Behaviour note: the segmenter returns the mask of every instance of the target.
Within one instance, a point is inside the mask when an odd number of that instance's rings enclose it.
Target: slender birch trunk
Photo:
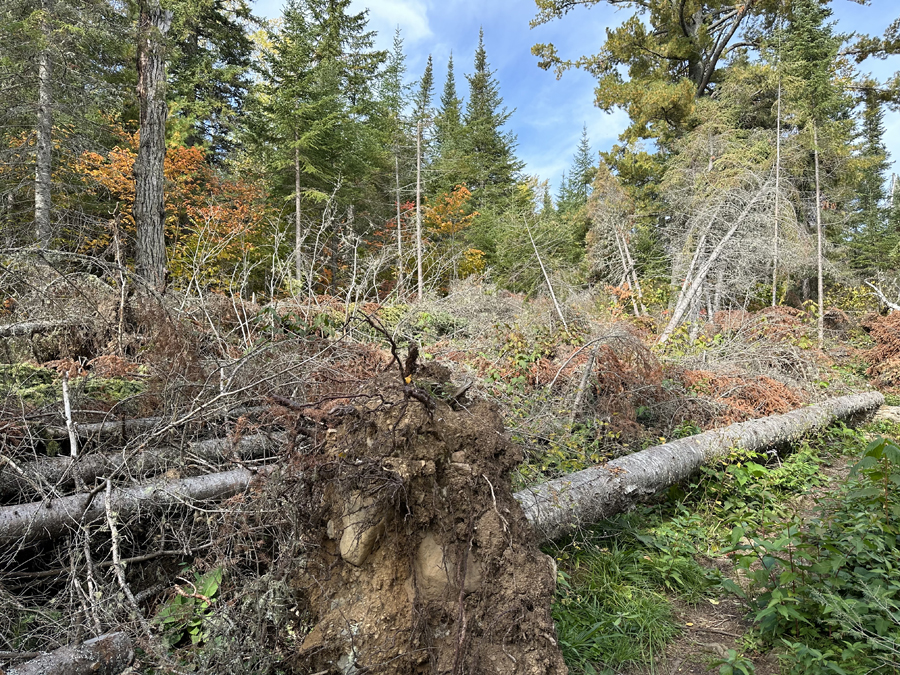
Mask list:
[[[301,194],[301,172],[298,134],[295,128],[294,133],[294,140],[295,144],[294,153],[295,186],[295,250],[294,254],[295,262],[295,276],[298,281],[302,279],[303,271],[302,249],[303,237],[302,229]]]
[[[774,225],[773,278],[772,276],[772,307],[776,306],[777,302],[777,284],[779,253],[780,183],[781,139],[781,105],[782,87],[780,75],[779,74],[777,108],[776,135],[776,165],[775,188]]]
[[[417,125],[417,167],[416,190],[416,234],[417,256],[417,277],[418,299],[420,301],[424,298],[423,256],[422,229],[421,194],[421,151],[422,129],[422,123],[420,120]]]
[[[817,270],[818,312],[817,326],[818,338],[818,348],[822,349],[824,345],[824,291],[823,268],[823,232],[821,218],[821,205],[819,159],[817,132],[817,124],[814,120],[813,124],[816,197],[817,251]]]
[[[37,244],[45,250],[50,247],[52,236],[50,218],[51,214],[52,142],[52,63],[50,53],[49,15],[51,11],[50,0],[43,0],[42,5],[44,16],[41,23],[44,43],[38,57],[38,97],[34,212]]]
[[[401,198],[399,168],[399,157],[395,155],[396,205],[397,229],[397,289],[398,297],[402,297],[404,282],[402,248],[402,232],[401,209]]]
[[[134,168],[135,184],[134,214],[137,233],[136,267],[138,273],[150,287],[159,292],[164,291],[166,274],[164,165],[165,153],[165,127],[167,112],[165,96],[166,62],[165,36],[171,26],[172,14],[161,7],[160,0],[141,0],[140,7],[137,59],[138,84],[137,91],[140,104],[140,141]]]

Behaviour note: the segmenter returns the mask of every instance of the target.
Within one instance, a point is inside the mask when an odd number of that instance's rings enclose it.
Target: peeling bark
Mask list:
[[[207,462],[221,462],[231,457],[247,460],[263,457],[284,444],[284,435],[269,436],[261,434],[243,437],[236,443],[229,439],[212,439],[190,443],[185,449],[175,448],[148,449],[135,454],[127,452],[83,454],[76,458],[65,456],[47,458],[17,465],[19,470],[7,468],[0,463],[0,497],[16,494],[32,497],[40,494],[42,487],[52,486],[55,490],[72,486],[79,479],[90,486],[97,477],[124,474],[134,478],[141,478],[160,473],[170,468],[184,465],[186,460],[197,459]]]
[[[627,509],[642,499],[653,496],[661,490],[686,479],[708,461],[728,453],[732,448],[739,447],[749,451],[761,451],[776,445],[798,441],[808,433],[821,430],[836,421],[871,412],[883,404],[883,396],[877,391],[838,398],[787,413],[735,424],[644,450],[519,492],[515,495],[535,529],[539,540],[544,543],[566,536],[581,526],[589,526]]]
[[[104,635],[77,645],[69,645],[38,657],[21,665],[5,671],[9,675],[118,675],[128,668],[135,656],[131,640],[125,633],[120,632]]]
[[[80,525],[105,516],[106,498],[103,494],[83,493],[67,497],[0,508],[0,546],[23,545],[63,536]],[[235,495],[247,488],[255,474],[267,474],[272,469],[265,467],[255,471],[240,469],[179,480],[159,480],[138,486],[117,490],[112,493],[111,507],[122,520],[137,514],[161,510],[167,507],[208,500],[223,500]]]

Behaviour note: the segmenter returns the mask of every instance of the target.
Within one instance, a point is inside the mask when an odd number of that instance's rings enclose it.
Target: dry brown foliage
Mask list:
[[[803,405],[806,401],[801,392],[768,376],[752,376],[744,374],[726,374],[703,370],[684,370],[681,374],[681,379],[687,389],[706,398],[722,408],[716,418],[716,426],[734,423],[769,415],[785,413]]]
[[[876,385],[887,387],[900,387],[900,312],[894,312],[885,316],[868,316],[863,320],[862,325],[869,330],[870,335],[877,345],[867,353],[867,360],[872,364],[867,371],[868,376],[875,378]]]

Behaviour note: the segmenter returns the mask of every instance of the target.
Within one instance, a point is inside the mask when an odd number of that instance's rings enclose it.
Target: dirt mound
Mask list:
[[[509,488],[509,473],[521,459],[521,452],[504,437],[500,416],[492,405],[482,402],[460,406],[445,368],[433,366],[404,382],[395,368],[364,387],[361,394],[323,419],[325,440],[318,451],[298,457],[295,468],[304,475],[292,499],[300,508],[306,560],[291,581],[311,627],[296,657],[298,666],[310,672],[347,673],[566,673],[549,608],[555,587],[555,564],[536,547],[532,531]]]
[[[869,376],[875,378],[875,384],[884,387],[900,387],[900,312],[894,312],[885,316],[874,315],[865,317],[862,323],[863,327],[868,331],[877,345],[867,353],[867,360],[873,365],[866,371]]]

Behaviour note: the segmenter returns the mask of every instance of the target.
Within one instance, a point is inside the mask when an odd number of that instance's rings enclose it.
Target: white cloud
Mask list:
[[[434,36],[429,24],[426,2],[422,0],[353,0],[352,7],[354,11],[369,10],[369,27],[378,32],[379,42],[384,46],[389,45],[397,25],[401,28],[403,39],[408,42],[419,42]]]

